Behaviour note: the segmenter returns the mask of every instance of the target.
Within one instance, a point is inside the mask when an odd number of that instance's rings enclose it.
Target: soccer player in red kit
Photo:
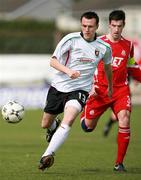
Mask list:
[[[135,38],[133,41],[134,47],[134,55],[135,61],[138,63],[136,64],[131,65],[133,66],[128,67],[129,82],[130,84],[131,80],[133,80],[134,86],[138,86],[138,83],[141,83],[141,41]],[[107,121],[106,122],[103,129],[103,136],[106,137],[107,137],[113,126],[117,121],[117,117],[115,116],[113,112],[111,112],[111,114]]]
[[[112,64],[113,76],[113,91],[112,98],[107,97],[107,82],[102,61],[99,63],[95,77],[95,80],[93,88],[95,89],[95,94],[89,97],[85,106],[84,110],[81,115],[81,123],[82,129],[86,132],[90,132],[94,130],[101,115],[110,107],[113,111],[118,119],[118,133],[117,142],[118,146],[117,155],[115,162],[114,171],[126,171],[125,166],[124,168],[123,162],[128,146],[130,139],[130,124],[131,102],[131,98],[128,80],[128,67],[136,65],[133,57],[134,53],[133,45],[131,41],[129,41],[122,36],[122,31],[125,25],[125,15],[124,11],[120,10],[115,10],[110,13],[109,18],[109,27],[110,31],[109,34],[105,35],[100,38],[111,45],[113,58]]]
[[[130,78],[132,78],[134,82],[134,85],[137,86],[139,81],[140,84],[141,82],[141,65],[136,63],[134,63],[131,67],[131,64],[128,68],[129,82],[130,84]],[[107,137],[112,127],[118,120],[114,113],[112,111],[111,114],[108,120],[105,124],[103,131],[104,138],[105,137]]]

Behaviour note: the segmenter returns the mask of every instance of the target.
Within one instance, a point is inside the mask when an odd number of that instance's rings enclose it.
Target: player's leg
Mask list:
[[[95,98],[92,96],[91,96],[86,103],[86,104],[81,115],[81,125],[82,129],[86,132],[90,132],[94,130],[97,125],[97,123],[101,115],[102,114],[105,112],[108,107],[109,106],[107,102],[106,100],[106,102],[107,104],[104,103],[104,99],[102,103],[97,96],[97,98]]]
[[[90,119],[86,117],[84,111],[83,112],[81,115],[81,127],[84,131],[85,132],[91,132],[96,128],[98,120],[99,120],[100,116],[99,116],[95,118]]]
[[[55,88],[51,87],[49,88],[51,89],[49,89],[46,101],[47,101],[46,106],[45,106],[43,115],[41,125],[42,127],[47,129],[47,133],[49,130],[53,130],[57,128],[57,124],[54,121],[54,120],[59,113],[63,112],[62,101],[60,97],[62,96],[62,93],[57,91]],[[41,158],[39,166],[39,169],[43,170],[48,167],[49,167],[53,164],[54,160],[54,157],[51,155],[50,155],[45,158]]]
[[[117,156],[115,164],[114,170],[119,171],[125,171],[125,169],[123,165],[123,162],[126,154],[130,139],[130,119],[131,103],[130,103],[131,101],[129,96],[124,96],[126,97],[120,98],[120,101],[116,103],[117,107],[117,108],[115,107],[117,111],[117,116],[119,121],[118,127],[119,125],[118,130],[117,143],[118,145]]]
[[[48,163],[49,165],[48,161],[52,163],[53,156],[58,149],[64,142],[67,138],[72,125],[75,120],[75,119],[82,109],[85,103],[87,97],[87,93],[82,93],[85,100],[82,102],[80,98],[80,93],[82,92],[78,91],[80,92],[75,92],[69,93],[65,104],[64,111],[64,116],[62,121],[59,127],[56,131],[52,137],[52,138],[46,150],[42,156],[40,163],[43,166],[39,166],[39,169],[45,170],[44,169],[51,166],[47,166]],[[64,97],[63,100],[64,102]],[[85,99],[84,97],[85,95]],[[66,98],[66,95],[65,96]]]
[[[52,125],[53,127],[53,121],[56,116],[56,115],[51,114],[44,112],[43,115],[41,122],[41,127],[45,129],[48,128],[50,128]]]
[[[62,103],[61,99],[57,97],[61,97],[62,95],[62,93],[58,92],[55,88],[51,87],[49,88],[51,89],[49,89],[46,101],[47,102],[45,106],[43,115],[41,123],[42,128],[47,129],[46,134],[46,140],[49,142],[52,136],[58,127],[60,123],[60,119],[58,119],[57,114],[61,113],[64,110],[60,108],[59,108]]]
[[[47,128],[46,137],[46,141],[49,142],[50,142],[53,135],[55,133],[61,122],[61,120],[58,116],[56,117],[55,117],[52,124],[48,130]]]
[[[48,168],[53,164],[54,160],[53,155],[54,157],[55,153],[58,149],[64,142],[67,138],[72,125],[75,119],[81,110],[82,108],[80,104],[79,104],[77,100],[71,100],[66,103],[64,111],[64,116],[62,121],[60,125],[52,137],[50,142],[47,148],[42,156],[39,167],[39,169],[43,170],[47,168]],[[51,162],[51,165],[50,164]]]
[[[56,128],[56,125],[54,125],[54,119],[56,116],[57,115],[53,115],[45,112],[44,111],[42,120],[41,124],[42,128],[47,128],[47,134],[49,131],[49,136],[51,131],[52,132],[51,130],[50,132],[51,127],[53,128],[51,129]],[[50,156],[46,156],[43,160],[43,158],[41,158],[39,166],[39,169],[44,170],[46,168],[48,168],[53,165],[54,161],[54,157],[52,155],[48,155]]]
[[[59,125],[61,121],[59,117],[56,116],[58,115],[54,115],[44,112],[43,115],[41,124],[42,128],[46,128],[47,129],[46,134],[46,138],[47,142],[51,142],[50,141],[52,137]]]
[[[119,121],[118,136],[117,140],[118,146],[117,158],[116,161],[115,170],[119,170],[116,168],[121,165],[123,165],[123,161],[127,151],[128,146],[130,139],[130,112],[127,110],[122,110],[117,114],[118,116]],[[123,171],[125,170],[123,167]]]
[[[111,112],[111,114],[108,120],[105,125],[103,130],[103,134],[105,137],[108,136],[109,133],[114,123],[117,122],[117,118],[114,113],[115,112]]]

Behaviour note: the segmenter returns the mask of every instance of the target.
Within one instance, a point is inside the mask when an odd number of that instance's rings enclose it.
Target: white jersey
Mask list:
[[[96,39],[96,40],[91,42],[87,42],[81,35],[79,31],[75,33],[71,33],[66,36],[60,41],[55,50],[52,57],[56,57],[59,62],[64,65],[71,69],[76,70],[80,72],[80,77],[76,78],[77,79],[72,79],[66,74],[62,72],[58,71],[57,72],[52,82],[52,86],[56,88],[58,91],[65,92],[69,92],[77,90],[83,90],[89,92],[91,88],[93,77],[94,72],[97,67],[97,65],[102,58],[105,64],[110,64],[112,59],[111,54],[111,50],[110,45],[106,43],[100,39]]]

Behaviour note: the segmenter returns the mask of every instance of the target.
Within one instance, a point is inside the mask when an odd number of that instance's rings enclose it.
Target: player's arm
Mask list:
[[[112,95],[113,90],[112,83],[112,68],[111,64],[104,64],[104,67],[107,79],[108,83],[108,94],[110,98]]]
[[[91,89],[89,93],[89,97],[92,96],[96,97],[97,95],[96,88],[100,88],[95,84],[95,75],[94,73],[92,85]]]
[[[107,48],[105,55],[103,59],[104,63],[104,67],[106,75],[106,76],[108,83],[108,96],[111,97],[112,97],[113,87],[112,80],[113,82],[112,77],[112,68],[111,64],[112,58],[112,50],[108,45]]]
[[[70,69],[66,66],[65,66],[59,62],[55,56],[54,55],[51,59],[50,64],[50,66],[56,69],[57,70],[67,74],[70,78],[74,79],[79,77],[80,76],[80,72],[78,71],[72,70]]]
[[[130,76],[134,79],[140,82],[141,82],[141,66],[136,63],[134,59],[135,58],[130,58],[128,62],[128,72],[129,76]]]
[[[80,76],[80,72],[73,70],[72,70],[66,66],[64,64],[62,56],[70,50],[71,48],[72,41],[70,40],[65,41],[64,38],[58,43],[58,44],[54,52],[50,62],[50,66],[61,72],[65,73],[66,74],[71,78],[74,79],[79,77]]]

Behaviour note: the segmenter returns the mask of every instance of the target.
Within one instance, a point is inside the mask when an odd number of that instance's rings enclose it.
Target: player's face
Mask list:
[[[118,21],[114,20],[111,20],[110,25],[109,23],[110,34],[114,42],[115,41],[116,41],[120,39],[121,38],[121,34],[123,30],[124,26],[124,24],[123,20],[116,20]]]
[[[95,18],[89,19],[88,19],[84,17],[83,16],[81,23],[81,27],[83,35],[83,38],[88,41],[92,41],[94,39],[96,30],[97,30],[98,26],[96,22],[96,19]]]

